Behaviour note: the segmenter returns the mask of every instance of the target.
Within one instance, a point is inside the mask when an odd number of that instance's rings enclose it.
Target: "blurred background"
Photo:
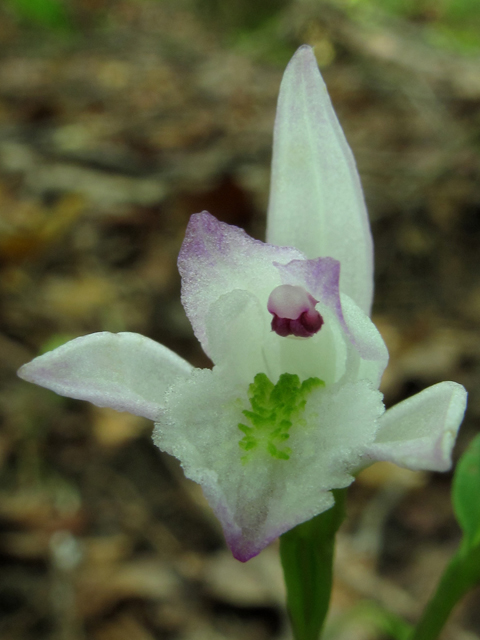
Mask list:
[[[204,209],[258,238],[264,237],[274,113],[281,72],[299,44],[313,44],[331,96],[357,160],[369,208],[376,247],[376,292],[374,318],[392,355],[382,386],[388,406],[438,381],[450,379],[464,384],[470,392],[468,413],[454,454],[457,459],[480,426],[480,276],[478,260],[480,230],[480,2],[470,0],[2,0],[0,11],[0,633],[1,640],[263,640],[290,637],[283,607],[282,578],[275,544],[244,566],[226,552],[222,534],[198,487],[184,480],[179,464],[153,447],[149,421],[64,398],[16,379],[15,369],[34,356],[79,335],[102,330],[140,332],[172,348],[197,366],[208,366],[181,307],[176,259],[190,214]],[[333,604],[327,639],[370,640],[390,637],[371,600],[414,622],[460,537],[449,499],[451,474],[416,474],[376,464],[351,487],[348,519],[339,537]],[[479,592],[464,601],[445,633],[445,639],[468,640],[480,635]]]

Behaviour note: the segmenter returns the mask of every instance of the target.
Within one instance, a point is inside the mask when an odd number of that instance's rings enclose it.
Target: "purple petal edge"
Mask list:
[[[242,562],[246,562],[257,555],[277,538],[287,531],[294,527],[297,523],[293,525],[286,525],[271,533],[260,542],[255,543],[247,541],[242,535],[237,532],[230,531],[230,529],[224,527],[224,533],[227,544],[231,551],[234,558]]]
[[[177,263],[182,280],[182,303],[195,333],[205,351],[209,356],[209,348],[206,329],[206,319],[211,305],[222,295],[237,289],[254,290],[258,283],[258,267],[279,260],[284,262],[304,258],[302,253],[291,247],[277,247],[252,238],[242,229],[217,220],[214,216],[205,211],[190,217]]]

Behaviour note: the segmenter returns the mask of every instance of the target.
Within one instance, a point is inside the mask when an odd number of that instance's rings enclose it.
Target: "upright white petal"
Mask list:
[[[310,258],[330,256],[341,262],[340,290],[351,297],[366,313],[370,313],[373,291],[373,247],[368,218],[355,161],[334,111],[311,48],[305,45],[296,52],[286,69],[280,88],[274,134],[271,186],[267,228],[267,242],[276,245],[296,247]]]
[[[100,332],[75,339],[52,351],[46,353],[21,367],[18,374],[21,378],[52,390],[61,395],[77,399],[87,400],[100,407],[109,407],[120,411],[124,411],[153,420],[160,418],[165,391],[178,378],[187,377],[192,369],[191,365],[170,350],[150,339],[138,334],[125,332],[116,334]]]

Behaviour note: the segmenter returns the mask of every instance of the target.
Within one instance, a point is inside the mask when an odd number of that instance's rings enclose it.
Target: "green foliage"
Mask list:
[[[69,29],[71,26],[65,2],[61,0],[7,0],[7,3],[19,19],[29,22],[35,25],[61,30]]]
[[[378,5],[384,10],[396,15],[409,18],[422,18],[426,21],[432,22],[441,21],[457,21],[462,22],[471,20],[473,18],[480,16],[480,5],[477,0],[350,0],[350,4],[363,5]]]
[[[41,355],[47,352],[55,349],[70,341],[78,336],[73,335],[64,333],[58,333],[53,335],[45,342],[41,346],[39,353]]]
[[[342,5],[346,4],[359,10],[367,9],[367,20],[372,19],[376,12],[382,12],[402,18],[415,23],[423,32],[425,39],[435,46],[457,50],[461,53],[478,53],[480,46],[480,2],[476,0],[336,0]]]
[[[469,549],[465,554],[463,547],[455,554],[445,570],[437,587],[436,591],[425,609],[421,618],[408,640],[437,640],[452,611],[458,603],[480,580],[480,546]]]
[[[465,536],[464,544],[470,549],[480,543],[480,433],[474,439],[458,463],[454,477],[452,497],[456,516]]]
[[[248,453],[259,448],[265,448],[271,456],[277,459],[286,460],[290,459],[291,449],[283,445],[290,436],[289,432],[294,420],[298,420],[306,405],[307,397],[313,389],[324,386],[324,382],[317,378],[312,377],[300,383],[298,375],[283,373],[275,386],[264,373],[260,373],[255,376],[254,381],[249,387],[249,397],[252,409],[242,411],[243,415],[249,420],[252,426],[239,423],[238,427],[244,435],[238,446]],[[250,458],[247,454],[241,459],[245,462]]]
[[[460,547],[446,568],[435,592],[409,640],[436,640],[440,633],[452,610],[468,591],[480,583],[480,434],[475,437],[457,465],[453,483],[452,497],[455,513],[464,534]]]
[[[389,638],[396,640],[408,640],[412,632],[412,627],[404,619],[392,612],[388,611],[376,603],[372,602],[360,603],[364,606],[359,608],[359,614],[365,619],[370,621],[376,630],[380,632]]]
[[[412,630],[412,626],[402,618],[396,614],[387,610],[378,603],[371,601],[361,601],[349,610],[346,614],[332,622],[327,627],[324,634],[324,640],[332,640],[338,637],[347,637],[355,631],[361,625],[366,628],[364,632],[371,630],[371,635],[384,637],[394,640],[409,640]]]
[[[257,0],[230,0],[228,3],[223,0],[196,0],[197,10],[207,18],[214,21],[221,27],[237,31],[255,29],[275,15],[288,4],[289,0],[262,0],[262,3]]]
[[[480,3],[476,0],[449,0],[448,2],[444,2],[444,16],[447,18],[458,21],[467,21],[472,19],[472,17],[480,17]]]
[[[292,4],[292,0],[234,0],[227,2],[220,0],[190,0],[196,13],[210,29],[214,28],[223,45],[236,51],[240,54],[252,59],[285,67],[293,54],[296,47],[294,43],[285,38],[285,12]]]

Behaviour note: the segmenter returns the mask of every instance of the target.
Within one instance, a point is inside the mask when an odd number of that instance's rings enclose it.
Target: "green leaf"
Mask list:
[[[436,591],[427,605],[409,640],[437,640],[452,611],[458,603],[480,580],[480,546],[474,547],[461,547],[453,557],[447,566],[438,584]]]
[[[328,610],[332,584],[332,569],[334,550],[335,535],[345,515],[346,489],[333,490],[335,505],[325,512],[283,534],[280,538],[280,553],[287,591],[287,604],[295,640],[318,640]]]
[[[453,484],[453,504],[456,516],[465,536],[464,544],[469,548],[473,547],[480,543],[480,433],[474,439],[458,463],[456,469]]]

